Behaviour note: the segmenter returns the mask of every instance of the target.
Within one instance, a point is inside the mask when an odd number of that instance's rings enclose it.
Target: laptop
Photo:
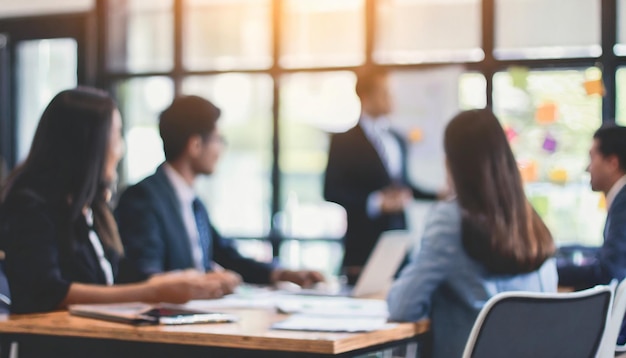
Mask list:
[[[306,295],[338,296],[357,297],[364,297],[379,293],[388,289],[391,284],[398,269],[404,260],[409,249],[411,241],[411,232],[403,230],[395,230],[383,232],[368,259],[357,281],[354,286],[343,284],[333,289],[325,287],[298,290],[295,294]]]

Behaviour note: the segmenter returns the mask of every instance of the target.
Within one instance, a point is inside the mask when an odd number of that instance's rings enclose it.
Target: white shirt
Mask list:
[[[85,219],[88,226],[90,226],[89,233],[89,238],[97,257],[102,270],[104,274],[107,286],[113,285],[114,281],[112,267],[105,255],[103,247],[97,234],[94,229],[90,228],[93,226],[93,212],[91,208],[87,208],[85,215]]]
[[[381,158],[391,178],[400,178],[402,175],[402,156],[400,144],[390,131],[390,123],[387,117],[379,117],[374,119],[367,114],[363,113],[359,122],[367,138],[371,142]]]
[[[203,254],[203,250],[200,243],[199,235],[193,210],[193,202],[196,197],[195,191],[173,167],[167,163],[164,163],[164,169],[165,173],[173,187],[181,209],[181,214],[185,228],[187,232],[195,269],[203,272],[205,271]]]
[[[390,131],[390,123],[387,117],[380,117],[376,119],[372,119],[368,114],[362,113],[359,123],[365,134],[376,150],[391,178],[400,178],[402,175],[402,155],[400,145],[397,140]],[[378,191],[372,193],[368,196],[366,210],[369,217],[374,218],[379,216],[381,212],[380,209],[382,202],[382,194]]]
[[[616,181],[607,194],[606,198],[607,208],[610,208],[612,203],[617,195],[624,186],[626,186],[626,174]]]

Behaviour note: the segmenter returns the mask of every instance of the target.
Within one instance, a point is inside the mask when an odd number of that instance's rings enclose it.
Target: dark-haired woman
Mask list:
[[[555,248],[550,232],[529,203],[524,193],[521,178],[513,155],[504,132],[495,115],[489,109],[464,111],[454,117],[446,128],[444,141],[449,182],[455,193],[455,198],[435,205],[427,221],[420,249],[414,253],[410,263],[402,272],[387,297],[391,321],[414,321],[430,317],[433,336],[433,357],[460,357],[478,312],[489,298],[500,292],[513,290],[555,292],[558,280],[553,256]]]
[[[0,246],[5,253],[5,271],[8,278],[12,299],[11,311],[15,313],[39,312],[60,309],[74,303],[145,301],[152,302],[185,302],[191,299],[216,297],[222,294],[219,282],[208,279],[202,273],[182,272],[160,275],[142,283],[127,285],[113,285],[119,258],[123,253],[117,227],[107,204],[116,176],[116,168],[123,153],[120,115],[113,101],[106,93],[91,88],[79,88],[64,91],[56,95],[44,111],[35,134],[29,154],[24,163],[12,173],[2,194],[2,205],[0,209]]]

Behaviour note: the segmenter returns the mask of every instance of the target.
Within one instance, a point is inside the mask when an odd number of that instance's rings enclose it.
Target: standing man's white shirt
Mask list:
[[[365,135],[375,148],[381,159],[389,175],[393,179],[402,178],[402,154],[400,145],[398,141],[390,131],[390,120],[386,117],[380,117],[376,119],[372,119],[367,113],[363,113],[358,123],[364,131]],[[377,217],[381,214],[382,194],[378,191],[372,193],[368,196],[366,212],[371,219]]]
[[[402,178],[402,154],[400,145],[398,141],[390,131],[390,120],[386,117],[381,117],[374,119],[367,114],[363,113],[359,122],[367,138],[371,142],[381,158],[391,178]],[[384,148],[379,148],[381,144]]]
[[[185,180],[169,163],[164,163],[164,169],[165,173],[173,187],[180,205],[183,222],[188,235],[194,266],[197,270],[205,272],[203,250],[199,241],[200,239],[193,209],[193,202],[196,197],[194,189]]]

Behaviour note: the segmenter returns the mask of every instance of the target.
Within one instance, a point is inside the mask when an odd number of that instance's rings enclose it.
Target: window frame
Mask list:
[[[602,100],[602,119],[603,123],[616,121],[616,71],[621,66],[626,66],[626,56],[617,56],[613,49],[617,41],[617,0],[601,0],[601,42],[602,54],[598,57],[589,57],[554,59],[530,59],[508,60],[499,59],[494,56],[496,0],[481,0],[481,46],[485,56],[480,62],[454,62],[465,67],[466,71],[480,73],[486,78],[486,104],[490,107],[493,103],[493,75],[512,66],[520,66],[532,69],[551,69],[599,66],[603,71],[603,79],[606,92]],[[281,153],[280,139],[280,103],[281,77],[285,74],[300,72],[320,72],[354,70],[352,66],[334,67],[284,68],[280,63],[282,36],[282,21],[277,21],[282,15],[282,0],[271,0],[272,27],[271,31],[273,64],[267,69],[236,70],[237,73],[249,74],[258,73],[268,74],[273,81],[272,124],[272,148],[270,233],[268,239],[272,244],[274,257],[278,257],[281,241],[294,238],[285,238],[271,218],[281,211],[282,180],[279,165]],[[98,73],[96,85],[105,88],[110,88],[121,80],[143,77],[158,76],[168,76],[174,81],[174,96],[182,94],[182,81],[189,76],[199,76],[214,75],[233,71],[208,70],[204,71],[190,71],[185,69],[183,65],[184,0],[174,0],[173,10],[174,22],[174,66],[170,71],[141,73],[113,72],[107,69],[107,0],[97,0],[96,11],[98,15]],[[377,64],[374,57],[375,52],[377,7],[381,3],[374,0],[365,0],[364,6],[365,26],[365,43],[364,66],[380,65],[391,70],[417,70],[449,65],[441,62],[410,64]],[[239,239],[260,239],[257,237],[240,237]],[[320,240],[336,241],[336,239],[320,238]]]

